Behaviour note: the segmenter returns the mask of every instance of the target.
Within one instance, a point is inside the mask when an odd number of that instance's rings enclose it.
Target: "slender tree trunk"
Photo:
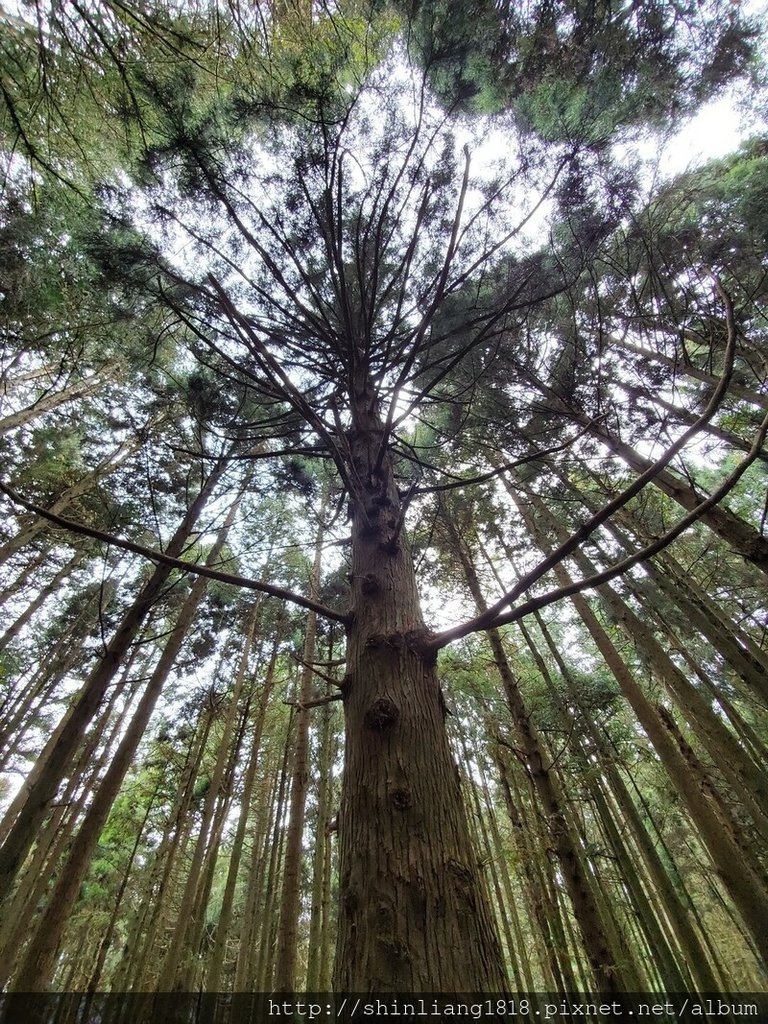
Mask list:
[[[762,956],[768,961],[768,902],[763,884],[745,858],[727,823],[723,821],[720,805],[714,802],[708,789],[702,789],[701,782],[681,753],[658,711],[647,699],[582,595],[576,594],[571,599],[609,668],[616,678],[622,692],[631,705],[641,725],[666,768],[670,779],[685,803],[728,893],[741,914]],[[562,586],[568,586],[573,580],[561,564],[555,571]],[[525,506],[521,503],[518,507],[526,518]],[[535,530],[532,520],[526,519],[530,528]],[[546,552],[548,547],[542,543],[542,549]]]
[[[715,992],[719,986],[710,968],[706,952],[700,942],[687,912],[666,870],[637,809],[615,765],[612,752],[606,749],[604,738],[594,724],[590,715],[581,709],[581,725],[597,750],[601,752],[601,762],[607,775],[623,821],[628,824],[641,854],[664,915],[669,919],[674,934],[681,947],[688,968],[702,992]],[[580,708],[578,693],[571,675],[555,643],[540,616],[536,613],[539,628],[566,684],[570,701]],[[548,673],[545,662],[525,629],[524,634],[542,675],[547,679]],[[680,992],[688,988],[687,983],[680,986]]]
[[[633,354],[668,367],[678,373],[684,374],[714,387],[718,384],[718,378],[711,373],[694,366],[688,361],[680,358],[672,358],[668,356],[640,346],[635,345],[625,340],[614,338],[612,343]],[[731,394],[751,404],[755,404],[768,411],[768,397],[754,390],[732,381],[728,389]]]
[[[702,513],[701,520],[726,543],[762,572],[768,573],[768,540],[727,508],[718,505]],[[630,446],[614,437],[602,428],[597,426],[584,414],[574,414],[574,418],[585,426],[589,425],[590,432],[623,460],[640,475],[650,468],[652,460],[642,455]],[[693,511],[705,496],[670,470],[662,469],[655,475],[653,482],[656,487],[688,511]]]
[[[470,802],[473,807],[474,813],[471,823],[475,825],[477,845],[481,863],[488,864],[495,899],[496,918],[500,921],[501,933],[505,941],[508,961],[511,967],[512,979],[518,991],[534,991],[534,986],[524,946],[517,909],[513,899],[506,902],[501,886],[501,881],[494,864],[494,852],[491,847],[489,835],[477,788],[473,780],[473,767],[462,726],[460,722],[454,728],[453,732],[458,734],[461,747],[464,771],[463,783],[470,795]]]
[[[92,470],[75,483],[66,488],[58,498],[49,506],[48,511],[54,514],[61,514],[79,497],[91,491],[97,484],[130,458],[140,447],[138,438],[131,438]],[[28,523],[0,547],[0,566],[6,563],[9,559],[49,526],[46,520],[38,516],[31,517],[31,522],[26,515],[20,521]]]
[[[526,903],[528,925],[535,951],[541,978],[545,984],[531,984],[528,991],[534,991],[542,988],[547,991],[555,991],[558,987],[552,969],[552,963],[548,953],[547,942],[550,937],[549,921],[541,914],[541,901],[539,892],[532,888],[533,877],[531,872],[525,869],[532,867],[528,865],[523,868],[525,882],[521,886]],[[509,849],[500,832],[498,821],[498,808],[492,797],[484,767],[481,763],[479,767],[490,835],[493,841],[494,863],[500,877],[506,904],[516,906],[515,891],[509,865]],[[523,941],[527,952],[527,942]],[[529,964],[533,960],[529,956]]]
[[[186,961],[183,957],[177,977],[176,988],[181,991],[197,991],[201,985],[205,967],[201,962],[204,945],[206,941],[207,913],[222,841],[224,826],[232,804],[236,767],[240,757],[250,712],[250,695],[241,713],[237,734],[232,743],[224,777],[220,785],[206,848],[200,870],[200,878],[195,894],[193,910],[187,932],[186,942],[188,953]]]
[[[325,828],[327,832],[324,847],[324,854],[321,911],[320,950],[319,980],[317,988],[319,992],[329,992],[332,986],[333,952],[336,930],[336,917],[335,913],[336,903],[331,901],[331,885],[334,866],[337,860],[333,839],[334,831],[330,820]],[[331,746],[331,759],[339,746],[339,741],[334,730]],[[335,787],[333,779],[329,778],[330,795],[328,800],[333,801]]]
[[[29,585],[31,579],[33,579],[38,569],[43,565],[48,562],[52,555],[53,545],[47,545],[43,544],[38,551],[30,550],[28,559],[23,563],[23,567],[14,580],[0,592],[0,607],[4,606],[8,601],[15,597]]]
[[[596,588],[608,611],[647,659],[653,672],[665,686],[714,762],[718,765],[745,806],[762,835],[768,838],[768,819],[761,808],[768,803],[768,787],[762,774],[717,714],[666,653],[654,636],[652,630],[634,612],[609,583]],[[539,521],[548,524],[559,544],[567,538],[567,531],[548,511],[539,499],[531,496]],[[576,552],[574,558],[581,570],[589,576],[597,572],[596,565],[582,552]]]
[[[644,564],[657,585],[679,608],[686,622],[708,640],[716,652],[728,662],[744,683],[748,692],[754,695],[763,703],[768,705],[768,658],[763,650],[751,643],[748,636],[696,583],[668,550]],[[632,546],[623,531],[615,527],[611,530],[628,551]]]
[[[97,953],[87,986],[87,991],[92,994],[98,990],[107,956],[115,934],[118,919],[130,876],[143,839],[145,830],[158,793],[162,780],[159,780],[148,801],[142,822],[137,832],[135,840],[115,898],[108,925],[98,945]]]
[[[545,879],[541,863],[540,848],[533,840],[537,830],[523,818],[523,802],[515,781],[509,770],[498,741],[493,738],[492,751],[504,803],[514,831],[514,839],[518,856],[517,861],[521,866],[525,877],[530,909],[529,917],[543,944],[548,966],[542,965],[542,970],[546,977],[549,972],[553,979],[552,991],[575,992],[578,987],[571,971],[569,952],[558,906],[552,896],[550,887],[551,879]],[[488,733],[494,738],[495,724],[487,722]],[[550,867],[550,859],[545,857],[546,866]]]
[[[278,793],[274,808],[274,818],[271,824],[271,842],[264,852],[262,863],[266,869],[259,872],[259,881],[263,883],[263,914],[259,929],[258,957],[255,961],[255,989],[259,991],[271,991],[275,965],[276,916],[275,912],[284,846],[285,830],[282,825],[286,805],[290,798],[291,757],[295,749],[294,734],[294,716],[292,712],[288,724],[282,762],[280,767]],[[249,974],[254,977],[252,969]]]
[[[70,915],[103,827],[145,732],[163,687],[170,673],[208,585],[207,578],[199,577],[195,581],[180,611],[175,625],[141,698],[136,710],[104,777],[100,783],[65,864],[34,939],[29,948],[15,982],[16,991],[36,991],[45,986],[52,972],[60,938]],[[209,565],[217,563],[240,502],[239,496],[232,506],[207,559]]]
[[[126,978],[125,990],[150,991],[152,986],[148,968],[154,957],[155,963],[163,963],[158,939],[163,933],[170,910],[170,904],[180,860],[186,850],[194,822],[190,812],[194,796],[194,787],[213,721],[213,709],[208,705],[201,709],[195,730],[191,740],[183,770],[176,802],[158,854],[158,880],[149,889],[145,914],[138,920],[134,939],[126,951],[128,955],[125,971],[120,973]]]
[[[98,391],[117,365],[113,361],[108,363],[87,378],[76,382],[58,391],[49,391],[37,399],[32,406],[6,416],[0,422],[0,437],[16,428],[27,424],[47,412],[60,407],[65,404],[92,394]]]
[[[48,598],[54,593],[64,579],[68,577],[85,556],[85,552],[82,548],[75,551],[69,560],[54,576],[47,585],[41,588],[33,599],[24,610],[0,637],[0,651],[4,650],[16,637]]]
[[[701,520],[731,547],[762,572],[768,573],[768,539],[762,536],[752,527],[722,505],[717,505],[701,513]],[[550,406],[587,430],[639,474],[646,472],[653,464],[651,460],[610,433],[586,413],[570,405],[555,392],[530,374],[528,380],[542,392]],[[704,496],[682,478],[668,469],[660,469],[653,478],[654,485],[688,511],[696,509]]]
[[[195,904],[202,877],[202,868],[208,843],[212,841],[214,818],[218,802],[220,798],[238,712],[238,707],[245,677],[246,661],[241,658],[233,690],[229,698],[216,758],[209,787],[205,796],[200,821],[196,827],[196,837],[192,856],[178,909],[176,926],[163,963],[159,984],[159,991],[171,991],[178,988],[181,980],[183,988],[184,958],[193,953],[188,938],[193,931]]]
[[[268,765],[269,744],[265,744],[264,754],[260,759],[263,773],[256,806],[247,809],[249,827],[246,836],[250,843],[250,854],[245,880],[245,899],[241,914],[234,975],[233,992],[243,992],[258,989],[255,979],[256,963],[258,952],[256,948],[259,920],[259,907],[263,893],[266,861],[273,822],[281,786],[284,780],[281,772],[276,770],[271,775]]]
[[[490,628],[486,633],[502,683],[514,724],[517,741],[521,744],[530,776],[546,816],[552,844],[555,849],[584,942],[586,953],[600,989],[610,993],[620,991],[622,987],[617,956],[612,947],[598,909],[588,876],[582,863],[577,840],[568,822],[563,796],[553,774],[546,768],[540,740],[506,656],[499,630]],[[470,560],[455,524],[447,514],[444,519],[453,550],[462,564],[467,585],[480,615],[487,609],[474,565]]]
[[[283,884],[279,918],[274,985],[275,991],[289,993],[296,989],[296,966],[298,947],[298,929],[300,909],[300,891],[302,860],[302,845],[309,778],[309,745],[310,709],[305,706],[311,700],[314,675],[312,667],[316,654],[317,617],[315,611],[309,610],[307,618],[296,720],[296,748],[294,753],[290,808],[283,871]],[[318,601],[320,584],[322,553],[324,538],[324,520],[330,489],[326,483],[318,508],[318,526],[308,596]]]
[[[26,790],[26,801],[0,850],[0,904],[7,897],[18,869],[34,840],[37,830],[47,814],[50,803],[87,726],[95,713],[114,675],[150,611],[160,596],[172,571],[169,565],[159,564],[119,625],[103,656],[88,678],[78,698],[70,708],[54,742],[49,743],[40,756],[42,766],[35,783]],[[168,545],[167,554],[178,558],[188,540],[197,519],[225,469],[225,464],[222,460],[209,476]]]
[[[328,893],[326,889],[326,850],[330,843],[330,807],[334,745],[332,727],[333,706],[327,703],[320,710],[319,746],[317,760],[317,806],[315,830],[315,844],[312,865],[312,884],[310,910],[310,923],[307,960],[307,976],[306,987],[308,992],[323,991],[320,982],[323,966],[323,920],[327,910]],[[328,661],[333,660],[333,633],[328,645]]]
[[[677,423],[687,426],[693,425],[697,418],[695,414],[663,399],[658,393],[653,393],[642,388],[634,386],[622,381],[621,386],[627,393],[635,398],[643,398],[653,405],[672,415]],[[746,453],[750,452],[752,445],[729,430],[707,423],[702,428],[703,432],[718,439],[723,441],[731,447]],[[758,457],[763,461],[768,461],[768,453],[761,452]]]
[[[218,922],[214,947],[208,971],[207,990],[214,992],[221,991],[221,981],[228,939],[235,907],[235,892],[249,815],[252,809],[251,804],[261,748],[261,741],[266,712],[274,684],[278,647],[281,640],[282,627],[278,626],[264,680],[255,721],[250,755],[243,782],[238,822],[233,840],[221,910]],[[257,620],[257,609],[253,609],[253,629]]]
[[[96,711],[94,725],[85,736],[85,740],[81,747],[73,752],[72,762],[68,767],[67,782],[60,802],[65,802],[80,786],[83,771],[87,771],[91,764],[91,759],[98,746],[128,684],[139,648],[134,648],[130,654],[117,682],[104,705]],[[20,812],[24,809],[27,794],[22,787],[9,806],[0,825],[0,843],[12,834],[14,825]],[[45,765],[43,758],[39,758],[26,777],[26,787],[33,788],[36,784]],[[66,714],[54,731],[49,741],[49,746],[54,746],[67,721]],[[125,704],[122,711],[118,712],[118,726],[127,709]]]

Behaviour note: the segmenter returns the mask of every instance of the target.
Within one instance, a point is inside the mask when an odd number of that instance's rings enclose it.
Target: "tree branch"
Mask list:
[[[495,627],[512,623],[550,604],[584,590],[593,589],[625,573],[640,562],[648,560],[666,547],[694,523],[707,511],[719,503],[736,484],[748,467],[758,459],[761,448],[768,434],[768,414],[762,423],[750,452],[715,491],[678,522],[675,526],[650,544],[607,569],[585,579],[531,599],[524,604],[504,615],[497,617],[491,625]]]
[[[567,449],[587,433],[601,417],[597,417],[593,420],[574,436],[561,444],[537,451],[512,462],[507,463],[483,474],[470,478],[464,478],[458,477],[454,474],[447,474],[455,477],[452,482],[434,485],[422,488],[416,488],[409,492],[410,497],[443,492],[462,487],[475,485],[486,482],[511,470]]]
[[[305,710],[324,705],[337,701],[343,700],[343,693],[336,693],[311,699],[303,702],[299,701],[283,700],[283,704]]]
[[[181,571],[212,579],[235,586],[256,591],[274,597],[279,598],[313,611],[326,618],[346,624],[350,621],[348,614],[334,610],[282,587],[213,569],[172,557],[154,549],[120,538],[53,513],[25,498],[4,482],[0,481],[0,491],[15,503],[32,512],[54,525],[72,532],[91,537],[106,544],[126,550],[155,562],[169,565]]]
[[[724,372],[703,413],[649,468],[554,550],[498,601],[478,616],[437,635],[429,646],[436,651],[452,641],[477,631],[515,620],[507,616],[501,617],[501,611],[515,601],[539,579],[576,549],[598,528],[641,491],[685,446],[714,415],[726,394],[733,370],[736,345],[736,332],[733,307],[728,294],[719,285],[719,291],[726,305],[728,333]],[[708,499],[712,504],[705,502],[697,507],[695,517],[687,516],[681,522],[685,522],[679,533],[715,503]],[[750,452],[747,465],[758,457]],[[765,428],[761,428],[759,450]],[[727,490],[720,494],[721,488],[716,492],[722,498]]]

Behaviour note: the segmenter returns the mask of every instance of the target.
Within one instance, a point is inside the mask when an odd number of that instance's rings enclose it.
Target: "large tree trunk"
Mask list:
[[[346,724],[346,751],[339,826],[340,848],[340,901],[334,986],[341,991],[504,991],[506,980],[499,944],[471,844],[458,775],[447,738],[444,707],[434,662],[421,651],[425,629],[420,609],[412,559],[401,523],[402,510],[388,452],[380,451],[383,425],[365,384],[353,396],[353,427],[348,434],[353,492],[352,566],[353,620],[349,630],[344,697]]]

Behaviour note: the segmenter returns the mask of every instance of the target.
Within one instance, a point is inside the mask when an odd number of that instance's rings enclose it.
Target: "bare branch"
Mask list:
[[[0,490],[15,503],[32,512],[54,525],[75,533],[91,537],[106,544],[137,554],[154,562],[169,565],[181,571],[205,577],[245,589],[252,590],[285,600],[313,611],[326,618],[346,624],[350,621],[348,614],[336,611],[285,588],[224,572],[169,556],[157,550],[120,538],[53,513],[26,499],[4,482],[0,481]]]
[[[728,299],[726,306],[728,336],[724,372],[703,413],[649,468],[554,550],[498,601],[478,616],[437,635],[430,646],[435,650],[470,633],[515,620],[507,616],[501,617],[501,612],[534,584],[539,579],[574,551],[598,528],[641,491],[685,446],[715,414],[726,394],[733,370],[736,345],[736,332],[732,305]],[[705,502],[697,508],[693,520],[688,515],[682,522],[686,523],[680,532],[702,515],[712,505]],[[749,462],[758,457],[750,453]]]
[[[326,705],[332,702],[344,700],[342,693],[336,693],[315,698],[305,702],[297,701],[283,700],[283,704],[305,710],[319,706]]]
[[[593,589],[625,573],[640,562],[648,560],[671,543],[710,509],[719,503],[732,489],[750,465],[758,459],[760,450],[768,435],[768,415],[765,416],[750,452],[714,492],[669,530],[650,544],[607,569],[590,577],[531,599],[512,611],[495,619],[492,626],[500,626],[509,624],[564,598],[588,589]]]

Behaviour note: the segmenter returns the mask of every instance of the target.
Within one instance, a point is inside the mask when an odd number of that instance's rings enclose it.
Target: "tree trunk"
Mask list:
[[[768,961],[768,905],[763,884],[746,860],[727,823],[723,821],[719,804],[713,801],[711,794],[701,783],[684,757],[656,708],[649,702],[592,611],[583,595],[575,594],[571,599],[601,653],[665,767],[671,781],[685,803],[728,893],[741,914],[762,956]],[[555,570],[561,585],[567,586],[573,581],[561,564]],[[520,503],[521,510],[526,517],[525,507]],[[547,545],[542,543],[542,550],[547,552]],[[532,520],[526,519],[532,529]]]
[[[660,858],[637,809],[615,765],[612,752],[606,749],[604,739],[589,714],[580,709],[582,726],[597,750],[601,752],[601,761],[624,822],[629,825],[664,913],[669,920],[676,938],[680,945],[688,968],[702,992],[718,990],[718,983],[710,968],[706,953],[697,936],[690,919]],[[537,623],[568,689],[569,699],[580,707],[577,690],[570,674],[555,643],[540,616],[536,613]],[[525,630],[526,638],[542,674],[547,672],[543,659]]]
[[[66,488],[47,510],[53,514],[59,514],[65,511],[77,498],[93,489],[97,484],[130,458],[140,448],[140,441],[135,437],[126,441],[113,453],[75,483]],[[6,563],[10,558],[50,525],[48,521],[39,516],[32,516],[30,522],[0,547],[0,566]],[[27,522],[29,516],[23,515],[20,522]]]
[[[48,584],[41,588],[33,599],[24,610],[0,637],[0,651],[4,650],[20,632],[51,594],[57,589],[59,585],[77,566],[85,556],[84,547],[75,550],[69,561],[61,567]]]
[[[228,705],[224,716],[222,734],[217,743],[217,753],[210,780],[210,784],[204,798],[200,819],[196,824],[196,833],[193,851],[177,912],[176,925],[163,962],[159,983],[159,991],[183,990],[186,956],[195,954],[188,937],[194,932],[196,900],[203,876],[202,869],[208,843],[213,841],[216,809],[221,795],[239,711],[239,701],[243,686],[247,661],[241,657],[232,692],[228,698]]]
[[[286,839],[282,894],[280,905],[274,986],[276,992],[289,993],[296,989],[296,969],[302,860],[302,845],[309,778],[309,732],[311,711],[306,705],[311,698],[314,675],[312,667],[316,654],[317,614],[311,609],[307,615],[296,719],[296,745],[293,762],[289,818]],[[308,596],[316,601],[319,597],[325,514],[329,495],[329,486],[325,483],[318,509],[318,526]]]
[[[87,986],[87,992],[92,993],[97,991],[108,953],[114,937],[119,914],[122,908],[123,899],[150,815],[161,784],[162,779],[160,777],[148,801],[144,815],[132,846],[130,855],[121,880],[120,886],[115,897],[113,909],[111,913],[107,928],[99,941],[97,953]]]
[[[280,879],[285,833],[282,824],[289,795],[291,756],[295,747],[293,734],[294,716],[292,712],[287,725],[283,755],[279,773],[279,785],[273,809],[273,817],[270,821],[271,839],[265,846],[257,878],[259,886],[263,893],[263,914],[258,929],[254,929],[254,937],[258,934],[258,956],[255,960],[255,974],[253,970],[254,960],[252,956],[249,977],[256,980],[249,986],[258,991],[271,991],[275,965],[276,916],[275,911]]]
[[[569,824],[564,798],[554,774],[546,768],[540,740],[506,656],[499,629],[488,629],[486,633],[503,686],[518,741],[521,745],[530,777],[545,814],[552,844],[556,852],[589,960],[599,988],[607,992],[618,992],[622,988],[617,953],[612,947],[603,922],[580,854],[578,841]],[[479,615],[487,609],[476,571],[467,553],[456,526],[448,514],[443,517],[453,550],[461,563],[469,590],[474,600]]]
[[[270,849],[275,852],[277,845],[277,832],[272,843],[273,818],[282,814],[285,782],[285,772],[276,769],[270,777],[269,756],[270,752],[267,747],[260,759],[262,769],[266,761],[267,766],[262,777],[258,804],[253,814],[249,837],[251,848],[245,888],[245,903],[242,911],[235,967],[233,990],[239,992],[258,990],[257,973],[258,954],[262,951],[256,948],[259,924],[263,923],[264,915],[258,916],[265,883],[267,854]]]
[[[688,361],[680,358],[673,358],[669,356],[631,343],[622,339],[612,338],[610,342],[645,360],[650,360],[666,366],[675,372],[684,374],[700,381],[714,388],[718,383],[718,378],[711,373],[694,366]],[[730,394],[751,404],[756,404],[768,412],[768,397],[752,389],[731,381],[728,387]]]
[[[764,837],[768,837],[768,821],[762,809],[768,798],[768,789],[763,775],[706,700],[674,663],[656,639],[651,629],[635,613],[610,584],[602,584],[597,590],[609,613],[648,661],[653,672],[664,685],[715,764],[718,765],[751,816],[757,828]],[[567,538],[567,529],[549,513],[538,497],[532,496],[538,519],[549,526],[559,544]],[[588,576],[597,573],[595,565],[581,550],[572,555],[580,569]]]
[[[208,991],[217,992],[221,990],[221,980],[226,952],[226,947],[233,917],[235,890],[243,850],[246,828],[250,811],[255,780],[260,758],[262,735],[267,707],[273,689],[277,656],[282,630],[278,627],[259,700],[249,758],[242,786],[240,801],[240,811],[232,846],[221,910],[217,926],[214,948],[209,967],[206,987]],[[254,626],[258,612],[254,611]]]
[[[701,520],[747,561],[763,572],[768,574],[768,540],[738,516],[720,504],[701,513]],[[546,398],[551,408],[564,415],[587,430],[640,475],[652,467],[653,461],[613,435],[586,413],[570,405],[554,391],[531,374],[526,377]],[[681,477],[667,468],[658,470],[652,479],[654,485],[688,511],[694,511],[704,497]]]
[[[646,400],[653,406],[657,406],[671,414],[677,423],[690,427],[697,419],[695,414],[663,399],[658,393],[653,393],[646,389],[631,385],[623,380],[621,384],[622,389],[635,398],[642,398]],[[704,433],[723,441],[731,447],[746,453],[750,452],[752,445],[731,431],[716,426],[711,423],[707,423],[701,428]],[[768,461],[768,454],[762,452],[757,456],[764,462]]]
[[[324,970],[323,957],[324,952],[323,935],[324,918],[327,914],[327,906],[329,895],[326,883],[326,855],[331,842],[331,836],[329,831],[334,747],[332,726],[333,706],[327,703],[320,710],[321,716],[317,777],[317,808],[315,828],[315,844],[312,869],[312,885],[306,987],[308,992],[319,992],[324,990],[320,980]],[[332,649],[329,643],[329,661],[332,657]]]
[[[167,926],[173,913],[179,875],[183,870],[187,860],[188,849],[196,823],[193,808],[195,789],[215,716],[215,707],[207,700],[199,712],[195,730],[189,749],[170,826],[165,832],[162,856],[157,858],[162,870],[156,890],[152,895],[148,909],[150,911],[143,940],[140,944],[132,968],[133,985],[127,987],[149,992],[158,984],[163,961],[163,951],[167,951],[168,935],[173,936],[173,929]],[[148,967],[153,962],[157,969],[153,978]],[[149,998],[143,1006],[148,1009],[150,1002]]]
[[[561,910],[554,891],[554,869],[547,848],[547,840],[539,836],[540,813],[537,806],[529,817],[522,815],[523,799],[513,773],[509,771],[509,763],[502,755],[502,747],[494,741],[493,755],[500,781],[502,794],[509,818],[515,832],[520,861],[528,882],[533,907],[531,917],[538,925],[540,933],[545,943],[552,973],[556,981],[555,989],[565,992],[576,992],[579,988],[572,970],[569,946],[563,925]],[[547,850],[547,857],[541,858],[541,849]],[[535,797],[535,792],[531,790],[531,797]],[[489,733],[493,733],[489,722]]]
[[[461,722],[452,731],[458,733],[463,757],[463,785],[470,795],[469,800],[475,812],[470,819],[470,826],[475,828],[475,839],[481,863],[487,866],[495,898],[496,919],[500,922],[501,934],[506,943],[507,959],[511,967],[512,979],[518,991],[533,991],[535,987],[530,972],[530,967],[524,946],[517,907],[513,899],[505,900],[501,885],[501,880],[494,861],[494,852],[491,848],[488,831],[476,784],[473,778],[475,767],[472,762]]]
[[[402,526],[403,513],[388,451],[382,446],[383,426],[367,381],[355,382],[352,406],[353,426],[347,435],[352,485],[352,570],[353,618],[349,631],[344,696],[346,729],[345,762],[339,823],[340,857],[340,899],[334,987],[343,991],[504,991],[505,973],[497,935],[472,850],[459,779],[446,734],[444,706],[433,659],[423,654],[420,642],[425,636],[412,559]]]
[[[210,581],[200,576],[195,581],[180,611],[174,627],[123,737],[97,790],[76,838],[15,982],[15,990],[29,992],[44,988],[52,972],[60,938],[69,918],[98,839],[148,725],[153,711]],[[239,505],[239,496],[232,506],[207,559],[209,566],[217,562]]]
[[[31,406],[9,415],[0,420],[0,437],[16,428],[32,421],[45,413],[77,399],[85,397],[99,390],[116,366],[116,362],[112,361],[106,364],[87,378],[76,382],[61,390],[45,393]]]
[[[96,711],[111,681],[151,609],[160,596],[172,571],[169,565],[159,564],[123,618],[99,663],[90,674],[77,699],[69,710],[54,742],[49,744],[40,756],[41,768],[34,784],[27,789],[26,800],[0,850],[0,904],[7,897],[17,870],[27,853],[43,820],[70,761],[84,732]],[[187,542],[196,521],[226,467],[222,460],[211,473],[168,545],[167,554],[178,558]]]

